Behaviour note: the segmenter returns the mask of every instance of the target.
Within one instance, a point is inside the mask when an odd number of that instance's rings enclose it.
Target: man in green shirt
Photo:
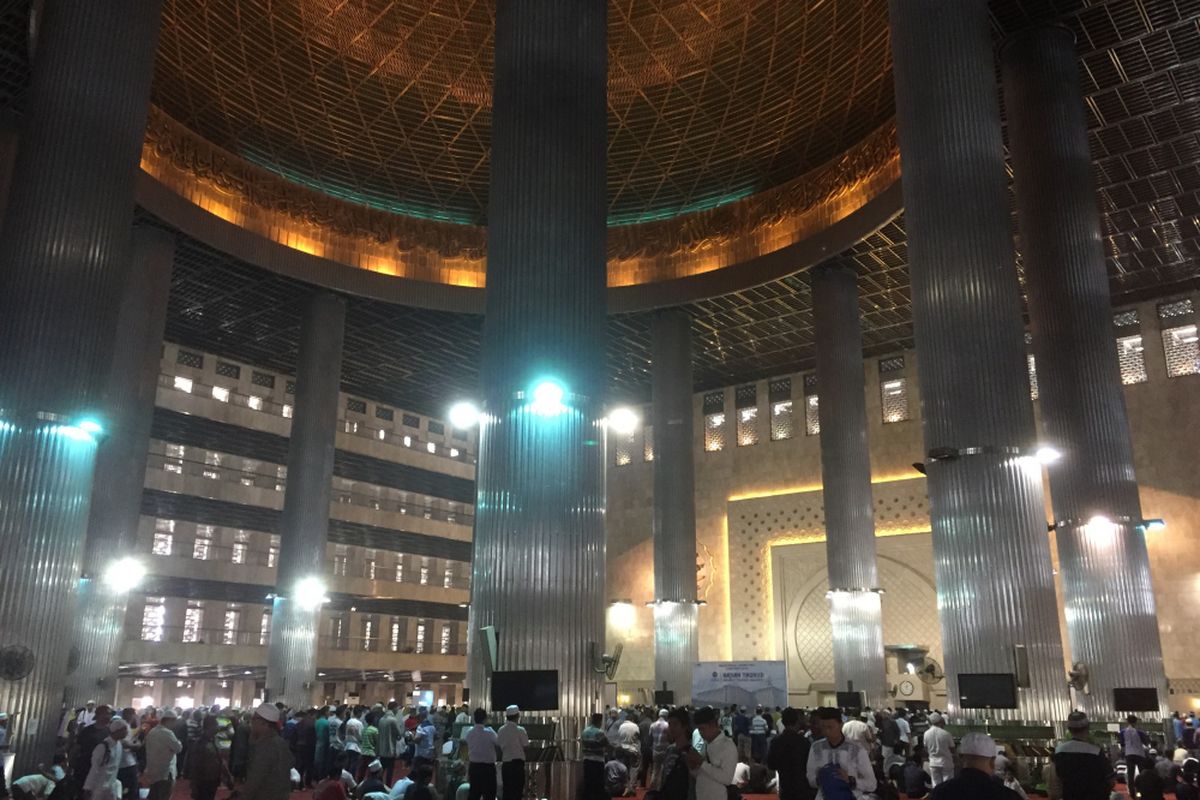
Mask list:
[[[257,708],[251,723],[251,747],[246,782],[231,796],[248,800],[289,800],[292,792],[291,775],[293,760],[289,747],[280,734],[279,727],[280,711],[273,705],[264,703]]]
[[[583,785],[581,794],[582,800],[597,800],[608,797],[605,785],[605,757],[608,741],[605,731],[601,727],[604,721],[603,715],[595,712],[590,719],[590,723],[583,731],[580,738],[583,764]]]

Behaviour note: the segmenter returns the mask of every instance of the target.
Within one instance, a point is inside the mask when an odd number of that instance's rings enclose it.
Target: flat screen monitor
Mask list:
[[[959,673],[958,680],[960,707],[976,709],[1018,709],[1016,677],[1010,673]]]
[[[656,706],[667,706],[674,705],[675,702],[673,690],[656,690],[654,694],[654,702]]]
[[[844,709],[859,709],[863,707],[862,693],[857,691],[838,691],[836,694],[836,702],[838,707]]]
[[[1156,688],[1115,688],[1113,692],[1114,698],[1114,710],[1120,712],[1146,712],[1157,711],[1159,707],[1158,697]]]
[[[558,670],[529,670],[527,671],[498,671],[492,673],[491,694],[491,704],[494,711],[501,713],[509,705],[518,705],[522,711],[538,711],[557,710],[559,705]]]

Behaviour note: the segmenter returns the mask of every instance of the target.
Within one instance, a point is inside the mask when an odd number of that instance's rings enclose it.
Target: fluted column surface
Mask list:
[[[691,317],[682,310],[659,311],[653,322],[652,408],[654,503],[653,542],[654,553],[655,637],[655,689],[661,688],[665,681],[679,705],[690,704],[694,664],[698,660],[695,507],[691,333]]]
[[[1025,645],[1030,665],[1030,687],[1021,689],[1018,710],[988,714],[994,718],[1063,719],[1068,710],[1056,603],[1044,517],[1040,471],[1030,466],[1035,434],[1024,359],[1020,301],[1009,225],[998,99],[986,0],[890,0],[897,107],[925,446],[933,455],[945,448],[961,454],[956,458],[926,461],[948,697],[957,717],[983,716],[983,712],[957,710],[957,673],[1014,671],[1013,645]]]
[[[99,411],[112,357],[116,313],[129,262],[129,243],[134,207],[133,189],[142,144],[161,7],[161,0],[115,0],[104,3],[47,2],[42,10],[27,113],[13,170],[0,246],[0,418],[6,425],[0,470],[0,647],[28,647],[36,661],[32,673],[17,682],[0,681],[0,706],[10,713],[8,744],[16,751],[15,772],[25,775],[52,755],[63,695],[86,531],[96,445],[70,424]]]
[[[1090,672],[1090,695],[1079,695],[1076,701],[1096,719],[1116,719],[1112,690],[1121,687],[1156,687],[1163,709],[1142,709],[1166,713],[1166,683],[1145,539],[1137,526],[1142,517],[1129,428],[1114,340],[1111,302],[1073,34],[1055,26],[1029,31],[1012,38],[1003,49],[1002,64],[1028,302],[1037,361],[1042,418],[1049,443],[1063,451],[1063,457],[1048,467],[1072,661],[1084,661]],[[1086,525],[1095,516],[1103,516],[1116,525]]]
[[[863,691],[870,707],[881,707],[887,698],[880,597],[874,592],[878,585],[862,344],[856,273],[854,266],[832,263],[819,266],[812,278],[818,378],[822,401],[819,408],[824,511],[826,524],[826,548],[830,587],[835,681],[842,691],[852,682],[855,691]]]
[[[315,675],[319,610],[301,607],[293,598],[298,582],[309,577],[328,582],[325,556],[338,416],[341,367],[345,332],[346,302],[336,295],[317,291],[310,299],[303,318],[297,370],[295,404],[289,441],[287,480],[280,529],[281,536],[276,599],[273,606],[271,635],[268,650],[267,688],[271,699],[295,705],[311,702],[311,684]]]
[[[154,411],[175,246],[174,235],[155,227],[140,226],[134,230],[130,271],[120,305],[113,360],[105,399],[106,435],[98,450],[84,562],[86,575],[80,582],[79,612],[75,615],[71,671],[68,675],[65,700],[73,708],[93,699],[99,702],[115,702],[120,645],[123,640],[128,587],[111,586],[101,579],[109,563],[135,553],[147,458]]]
[[[480,434],[468,678],[473,697],[486,705],[491,690],[478,630],[494,624],[499,636],[498,669],[558,669],[564,735],[575,738],[574,726],[597,705],[601,679],[593,666],[604,645],[604,444],[601,395],[604,381],[605,291],[606,3],[602,0],[504,0],[497,4],[487,291],[482,367],[485,412]],[[532,411],[529,393],[545,377],[558,381],[566,392],[560,413],[545,415]]]

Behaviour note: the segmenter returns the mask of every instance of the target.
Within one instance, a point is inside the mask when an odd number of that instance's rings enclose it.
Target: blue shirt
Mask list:
[[[418,726],[416,733],[416,744],[415,755],[419,758],[427,758],[433,760],[435,753],[435,745],[436,727],[427,719]]]

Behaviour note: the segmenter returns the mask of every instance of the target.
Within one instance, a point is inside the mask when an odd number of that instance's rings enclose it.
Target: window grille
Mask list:
[[[1127,386],[1147,382],[1148,378],[1145,364],[1143,338],[1140,334],[1116,339],[1118,360],[1122,383]]]
[[[735,394],[736,417],[737,423],[737,446],[753,446],[759,442],[757,396],[757,388],[754,384],[736,387]]]
[[[444,424],[436,421],[430,420],[427,425],[427,429],[430,434],[437,435],[444,435],[445,429]]]
[[[623,466],[628,465],[632,462],[635,449],[635,441],[636,433],[620,434],[614,432],[613,437],[614,465],[619,466]]]
[[[391,622],[390,645],[391,652],[399,652],[401,644],[401,626],[400,622],[397,618],[393,617]]]
[[[1193,314],[1193,302],[1189,299],[1184,299],[1160,304],[1158,307],[1158,313],[1160,320],[1165,321]]]
[[[407,427],[415,428],[419,429],[420,425],[420,418],[415,415],[407,413],[402,413],[402,424]]]
[[[276,379],[274,375],[254,370],[252,372],[251,381],[252,385],[258,386],[269,389],[274,389],[276,384]]]
[[[404,564],[403,559],[398,557],[395,563],[394,581],[398,583],[404,581]]]
[[[348,411],[356,413],[365,414],[367,409],[365,401],[353,398],[348,398],[347,400],[346,407]]]
[[[269,547],[267,557],[267,564],[268,568],[274,568],[277,563],[279,548],[273,545]]]
[[[654,451],[653,426],[648,425],[643,428],[643,461],[651,463],[654,459]]]
[[[1121,328],[1138,326],[1140,323],[1138,311],[1135,308],[1114,313],[1114,327]]]
[[[223,629],[222,640],[224,645],[236,645],[240,626],[241,612],[238,608],[230,608],[225,611],[223,623]]]
[[[203,602],[190,601],[185,611],[182,642],[187,643],[196,643],[200,641],[200,632],[202,628]]]
[[[372,617],[368,617],[363,620],[363,626],[362,649],[365,651],[373,650],[372,645],[375,634],[375,622]]]
[[[380,419],[391,422],[394,421],[394,411],[393,409],[380,406],[376,406],[375,411],[375,416]]]
[[[770,382],[768,388],[768,394],[770,414],[771,440],[776,441],[790,439],[793,435],[793,406],[791,382],[791,378],[780,378]]]
[[[259,646],[267,646],[270,640],[271,622],[271,614],[270,610],[264,610],[261,615],[260,621]]]
[[[1168,377],[1178,377],[1200,373],[1200,349],[1198,345],[1197,325],[1192,324],[1163,330],[1162,335]]]
[[[293,380],[288,380],[285,385],[285,393],[289,395],[295,395],[296,391],[296,382]]]
[[[203,369],[204,357],[200,354],[181,349],[177,351],[177,363],[184,366],[197,369]]]
[[[880,375],[886,375],[904,371],[905,367],[905,359],[903,355],[898,355],[885,358],[879,360],[878,365]]]
[[[1035,401],[1039,399],[1039,390],[1037,377],[1036,360],[1034,354],[1027,354],[1027,368],[1031,399]]]
[[[445,655],[450,653],[452,629],[449,624],[442,624],[441,629],[440,653]]]
[[[892,377],[881,382],[881,397],[882,417],[884,423],[895,423],[909,420],[910,416],[907,389],[907,379],[903,377]]]
[[[215,370],[218,376],[230,378],[236,380],[240,379],[240,366],[226,362],[218,361]]]
[[[704,431],[705,451],[710,452],[716,452],[724,449],[726,442],[725,428],[726,420],[724,410],[724,391],[707,393],[703,398],[704,421]]]
[[[235,542],[232,547],[232,563],[237,564],[245,564],[248,547],[245,542]]]
[[[200,560],[208,560],[209,558],[212,540],[208,538],[197,538],[194,540],[193,553],[193,559]]]
[[[336,577],[343,577],[347,575],[348,561],[348,556],[339,554],[334,556],[333,565],[333,575]]]
[[[162,642],[164,638],[165,620],[165,598],[160,597],[154,598],[147,596],[143,614],[141,637],[142,641],[157,642]]]
[[[416,631],[415,653],[420,654],[425,653],[426,627],[425,620],[418,620]]]
[[[820,431],[819,410],[819,400],[818,395],[814,394],[805,397],[805,411],[806,435],[811,436],[819,435]]]
[[[173,542],[173,534],[164,532],[155,532],[153,536],[152,554],[159,556],[169,556],[172,554]]]

